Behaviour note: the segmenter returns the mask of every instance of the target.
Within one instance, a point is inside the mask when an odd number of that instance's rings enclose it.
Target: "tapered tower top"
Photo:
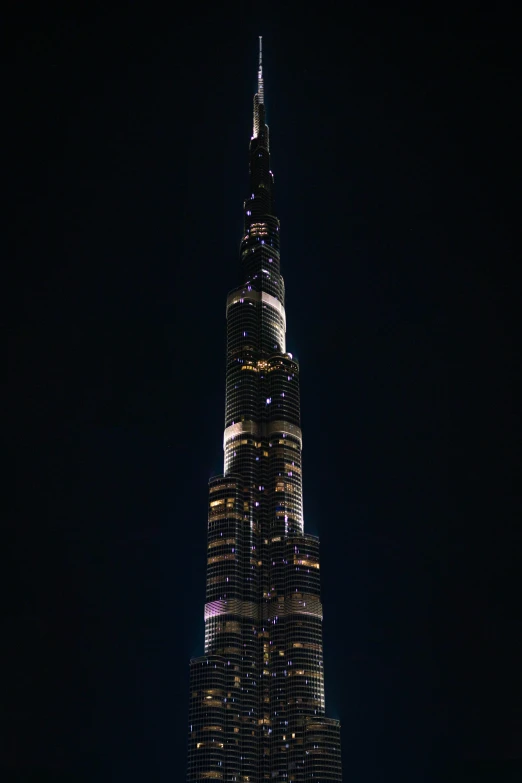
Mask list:
[[[261,135],[264,136],[263,141],[264,145],[268,150],[268,129],[265,122],[264,105],[264,87],[262,61],[262,36],[259,36],[259,60],[257,78],[257,91],[254,97],[253,138],[257,138]]]
[[[259,36],[259,55],[258,78],[258,97],[259,103],[264,103],[264,90],[262,68],[262,36]]]

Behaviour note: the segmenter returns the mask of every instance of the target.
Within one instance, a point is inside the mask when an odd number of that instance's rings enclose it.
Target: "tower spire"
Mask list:
[[[264,86],[263,82],[262,61],[262,36],[259,36],[259,55],[258,78],[258,97],[259,103],[264,103]]]

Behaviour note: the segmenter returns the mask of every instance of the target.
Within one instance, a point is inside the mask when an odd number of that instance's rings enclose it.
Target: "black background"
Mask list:
[[[57,10],[17,5],[9,19],[4,116],[8,229],[14,233],[13,253],[6,244],[4,273],[14,274],[14,285],[4,288],[12,400],[6,408],[14,500],[7,533],[8,577],[4,591],[1,769],[15,780],[184,781],[189,657],[202,653],[207,480],[222,469],[226,293],[239,282],[238,249],[256,73],[257,35],[264,35],[266,98],[287,296],[288,347],[301,362],[305,529],[321,536],[327,712],[342,721],[344,778],[348,781],[426,780],[441,763],[521,759],[519,546],[520,480],[515,459],[520,435],[515,239],[518,84],[514,66],[518,45],[510,7],[365,3],[319,7],[289,3],[163,9],[138,3]]]

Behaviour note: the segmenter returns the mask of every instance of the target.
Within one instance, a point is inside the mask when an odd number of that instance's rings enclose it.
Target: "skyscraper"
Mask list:
[[[239,783],[261,783],[267,779],[300,783],[341,783],[340,722],[326,717],[325,709],[318,537],[304,533],[298,362],[286,350],[285,288],[280,271],[280,225],[273,208],[273,175],[270,169],[269,130],[266,123],[262,63],[262,42],[259,38],[258,90],[254,97],[253,134],[250,143],[250,193],[244,204],[244,229],[240,249],[242,283],[227,298],[227,350],[224,449],[224,473],[209,481],[209,501],[204,655],[190,661],[188,780],[192,783],[214,780]]]

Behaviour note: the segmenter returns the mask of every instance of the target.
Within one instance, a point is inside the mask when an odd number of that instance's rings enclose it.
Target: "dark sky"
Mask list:
[[[520,433],[520,383],[515,250],[516,116],[519,100],[514,17],[503,3],[477,7],[366,3],[339,4],[345,16],[322,5],[253,3],[167,12],[143,3],[54,12],[19,6],[6,25],[10,39],[4,98],[7,162],[8,225],[16,240],[3,265],[15,284],[5,289],[11,398],[7,412],[13,496],[7,536],[10,575],[4,589],[2,718],[0,768],[17,780],[172,782],[184,781],[189,658],[203,651],[207,480],[223,468],[225,294],[238,283],[242,200],[247,194],[247,163],[258,34],[264,35],[266,96],[287,297],[288,347],[301,362],[305,526],[321,536],[327,710],[342,721],[344,777],[358,783],[426,780],[439,765],[522,758],[520,654],[520,478],[516,458]]]

